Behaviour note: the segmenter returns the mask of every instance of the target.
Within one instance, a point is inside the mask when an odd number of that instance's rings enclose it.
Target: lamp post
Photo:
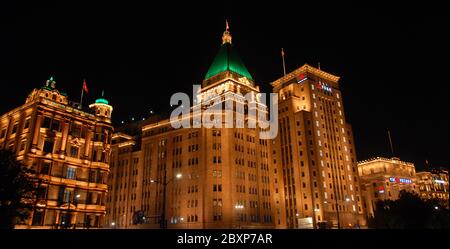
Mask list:
[[[166,229],[167,228],[166,213],[166,192],[167,186],[172,180],[176,179],[180,179],[182,176],[182,174],[180,173],[176,174],[176,176],[167,180],[167,172],[165,167],[164,169],[164,174],[163,179],[162,181],[158,180],[150,180],[151,183],[155,183],[162,184],[163,186],[163,205],[161,217],[160,226],[162,229]]]

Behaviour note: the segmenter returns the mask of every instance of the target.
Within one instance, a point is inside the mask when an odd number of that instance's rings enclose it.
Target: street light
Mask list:
[[[163,204],[160,227],[163,229],[166,229],[167,227],[166,214],[166,193],[167,185],[173,180],[182,178],[182,174],[181,173],[177,173],[175,177],[168,180],[167,179],[167,172],[165,166],[164,168],[164,172],[163,181],[150,179],[151,184],[152,183],[156,183],[164,185],[163,186]]]

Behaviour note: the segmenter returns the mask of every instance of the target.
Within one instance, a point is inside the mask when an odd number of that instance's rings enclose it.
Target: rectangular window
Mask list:
[[[70,201],[71,195],[72,195],[70,190],[69,189],[65,189],[64,191],[63,200],[64,203],[68,203]]]
[[[53,140],[49,139],[46,139],[44,143],[43,152],[46,153],[53,153],[53,150],[54,144]]]
[[[44,217],[44,210],[35,210],[34,214],[33,212],[33,216],[32,225],[35,226],[41,226],[43,225]]]
[[[45,117],[42,125],[42,128],[50,128],[51,118],[47,117]]]
[[[24,126],[23,130],[24,129],[25,130],[29,128],[30,124],[30,118],[29,118],[27,119],[26,120]]]
[[[15,134],[17,131],[18,127],[18,123],[15,123],[17,124],[13,124],[15,125],[13,126],[11,134]]]
[[[78,158],[79,148],[74,146],[71,146],[71,150],[70,151],[71,157],[76,158]]]
[[[50,163],[48,162],[43,162],[40,169],[40,174],[44,174],[48,175],[50,170]]]
[[[75,179],[76,173],[76,168],[72,167],[68,167],[67,169],[67,173],[66,178],[71,179]]]
[[[51,130],[54,131],[60,131],[60,122],[57,120],[53,120],[52,124],[51,125]]]

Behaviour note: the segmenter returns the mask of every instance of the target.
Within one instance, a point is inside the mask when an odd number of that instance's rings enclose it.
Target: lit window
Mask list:
[[[66,178],[71,179],[75,179],[75,177],[76,169],[73,167],[68,167],[67,170],[67,174]]]

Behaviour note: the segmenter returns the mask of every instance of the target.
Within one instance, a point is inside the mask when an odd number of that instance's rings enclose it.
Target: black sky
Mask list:
[[[323,70],[340,76],[347,119],[353,125],[359,161],[376,156],[391,157],[386,131],[391,129],[396,157],[415,163],[420,170],[426,158],[436,167],[448,167],[449,133],[449,52],[448,1],[392,4],[376,2],[366,4],[322,2],[313,4],[300,1],[242,1],[238,2],[226,1],[190,3],[167,1],[160,3],[143,4],[129,1],[95,3],[75,1],[71,3],[36,3],[32,5],[0,4],[0,114],[23,103],[32,88],[41,86],[51,74],[56,78],[57,88],[68,93],[71,99],[78,101],[83,77],[87,79],[89,93],[84,101],[93,101],[104,90],[114,109],[114,121],[141,119],[148,116],[150,109],[159,112],[168,110],[170,96],[176,92],[191,92],[192,85],[201,82],[220,45],[225,19],[229,18],[234,44],[253,77],[265,92],[270,92],[269,83],[281,75],[280,47],[284,47],[288,72],[306,63],[316,65],[320,61]]]

